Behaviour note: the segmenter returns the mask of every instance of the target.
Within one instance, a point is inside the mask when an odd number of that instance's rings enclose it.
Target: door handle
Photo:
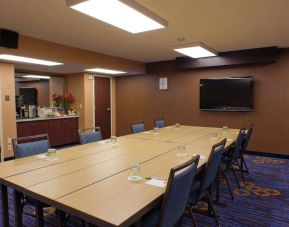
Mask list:
[[[110,108],[108,106],[107,111],[110,111]]]

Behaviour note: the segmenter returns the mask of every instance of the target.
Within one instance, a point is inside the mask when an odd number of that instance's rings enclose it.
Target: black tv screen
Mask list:
[[[200,82],[200,110],[225,111],[253,111],[253,77],[227,77],[225,78],[201,79]]]

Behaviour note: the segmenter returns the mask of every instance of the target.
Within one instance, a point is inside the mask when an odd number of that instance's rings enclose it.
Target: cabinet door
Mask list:
[[[66,144],[73,143],[75,143],[79,141],[78,132],[78,119],[76,118],[71,118],[67,119],[63,119],[62,121],[63,127],[64,139]]]
[[[48,132],[48,121],[33,121],[29,122],[18,122],[17,125],[17,137],[23,137],[37,135],[43,134],[47,134]]]
[[[62,119],[56,119],[54,120],[50,120],[49,123],[49,127],[48,132],[49,130],[49,135],[51,146],[56,146],[65,144],[64,134],[63,129]]]

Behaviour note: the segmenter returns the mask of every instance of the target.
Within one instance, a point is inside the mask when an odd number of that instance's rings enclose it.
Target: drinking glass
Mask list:
[[[50,148],[49,150],[48,148],[47,156],[50,158],[55,158],[56,156],[56,149]]]
[[[178,144],[177,152],[177,156],[186,156],[187,155],[186,148],[185,144],[180,144],[179,146]]]
[[[217,139],[217,133],[215,132],[211,132],[210,137],[212,139]]]
[[[228,131],[228,126],[223,126],[223,132],[227,133]]]
[[[154,133],[159,133],[159,128],[158,127],[154,127]]]
[[[138,163],[134,163],[130,165],[130,176],[133,177],[137,177],[141,176],[141,165]]]
[[[112,144],[116,144],[117,142],[117,137],[115,136],[111,136],[111,142]]]

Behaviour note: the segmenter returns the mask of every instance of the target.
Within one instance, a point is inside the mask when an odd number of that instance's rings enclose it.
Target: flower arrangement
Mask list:
[[[52,99],[54,103],[55,108],[56,107],[60,107],[61,106],[61,102],[63,102],[63,108],[65,112],[66,112],[71,109],[71,103],[72,105],[75,101],[75,97],[70,93],[65,93],[62,97],[62,95],[53,94],[52,97]]]
[[[75,101],[75,97],[70,93],[66,93],[65,95],[64,93],[63,100],[63,107],[65,111],[68,111],[70,109],[71,103],[72,105]]]
[[[55,92],[52,96],[52,100],[54,104],[55,107],[60,107],[60,104],[63,99],[63,96],[59,95],[58,96]]]

